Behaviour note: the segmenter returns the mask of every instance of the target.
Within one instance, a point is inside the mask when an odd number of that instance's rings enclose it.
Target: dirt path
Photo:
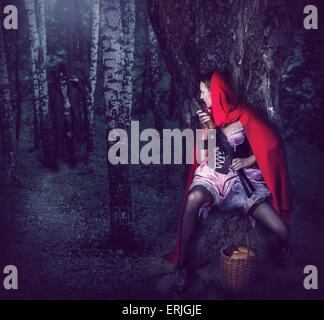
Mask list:
[[[135,255],[127,256],[120,251],[114,252],[109,248],[108,241],[109,228],[105,205],[102,200],[102,194],[98,193],[95,200],[93,194],[85,196],[88,190],[84,190],[87,168],[81,163],[77,169],[71,169],[64,163],[58,172],[52,172],[39,166],[34,160],[33,155],[26,152],[21,177],[21,187],[13,186],[3,194],[2,203],[6,203],[2,218],[1,231],[2,248],[6,248],[2,259],[5,264],[11,263],[18,267],[19,275],[19,293],[15,295],[11,294],[8,297],[58,299],[72,298],[76,299],[85,298],[114,299],[129,296],[137,299],[142,295],[147,297],[160,295],[155,287],[153,274],[164,274],[172,271],[172,267],[160,258],[151,256],[139,257]],[[99,191],[102,180],[97,179],[96,185],[93,184],[94,191]]]

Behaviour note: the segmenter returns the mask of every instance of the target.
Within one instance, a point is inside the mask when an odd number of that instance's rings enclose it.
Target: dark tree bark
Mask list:
[[[74,35],[74,1],[69,0],[69,15],[68,13],[69,18],[69,24],[68,28],[69,32],[68,43],[68,67],[69,72],[73,71],[72,70],[72,65],[74,49],[73,43]]]
[[[136,111],[137,114],[143,114],[146,112],[147,108],[147,101],[146,97],[147,97],[146,91],[147,93],[147,88],[149,85],[149,80],[150,76],[149,71],[149,51],[145,52],[144,61],[144,65],[142,73],[142,86],[141,95],[139,99],[139,105]]]
[[[81,36],[82,38],[81,31],[81,20],[80,1],[78,0],[74,0],[75,4],[74,2],[75,17],[74,15],[75,23],[75,29],[76,27],[75,34],[75,41],[74,45],[75,51],[75,58],[78,59],[79,62],[82,63],[83,57],[83,48],[81,42]]]
[[[0,30],[0,106],[1,132],[2,142],[1,146],[2,152],[2,157],[4,168],[6,173],[5,180],[7,182],[11,182],[15,180],[16,176],[16,158],[15,119],[10,96],[10,91],[8,74],[5,50],[3,30]]]
[[[175,87],[173,91],[173,103],[176,102],[178,108],[183,108],[185,99],[197,94],[200,88],[196,75],[218,69],[228,74],[234,88],[241,98],[254,104],[257,108],[264,109],[270,117],[277,121],[279,105],[279,82],[283,64],[293,40],[292,34],[297,27],[293,14],[299,2],[283,1],[260,1],[256,0],[242,1],[235,1],[193,0],[189,1],[171,0],[149,0],[149,12],[151,21],[159,42],[163,56]],[[184,112],[179,112],[183,118]]]
[[[69,32],[68,55],[68,64],[71,71],[76,62],[81,63],[83,59],[83,49],[81,41],[81,17],[80,4],[80,0],[69,0],[69,23],[68,28]]]
[[[19,141],[20,130],[21,118],[21,92],[19,75],[20,61],[20,54],[18,41],[19,37],[19,28],[15,33],[15,59],[16,63],[15,64],[15,80],[16,100],[16,140]]]
[[[148,33],[148,23],[149,23],[148,19],[143,19],[143,27],[145,35],[143,43],[144,49],[144,60],[142,72],[141,76],[142,80],[142,85],[141,94],[139,98],[138,99],[138,105],[136,110],[134,110],[134,113],[139,114],[144,114],[147,110],[148,105],[147,104],[148,97],[147,90],[150,86],[150,55]]]
[[[162,136],[163,124],[163,120],[161,104],[161,93],[159,89],[160,75],[160,61],[158,44],[155,33],[150,22],[149,22],[148,26],[149,36],[150,59],[150,63],[151,85],[150,83],[151,91],[151,95],[153,102],[153,112],[155,124],[155,128],[159,131],[161,137]]]

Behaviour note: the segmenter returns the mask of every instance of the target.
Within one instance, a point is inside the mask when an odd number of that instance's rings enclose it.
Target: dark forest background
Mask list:
[[[178,216],[184,195],[187,170],[186,165],[112,165],[107,162],[107,133],[114,128],[130,129],[130,120],[140,120],[140,131],[146,128],[156,128],[160,133],[167,128],[198,128],[198,121],[188,101],[199,92],[199,74],[218,69],[227,74],[237,94],[260,110],[279,131],[285,143],[293,192],[292,235],[294,254],[292,265],[283,270],[276,268],[266,250],[274,239],[260,226],[252,230],[244,217],[236,212],[224,213],[215,211],[200,226],[193,252],[193,264],[197,270],[195,284],[185,297],[200,299],[220,299],[233,298],[222,291],[218,272],[219,250],[239,228],[245,227],[260,258],[255,284],[248,298],[281,299],[323,298],[322,291],[308,292],[302,286],[304,265],[313,264],[323,270],[323,202],[322,198],[323,156],[323,48],[320,4],[319,30],[305,30],[302,23],[304,18],[303,9],[307,1],[220,1],[123,0],[99,1],[77,0],[30,1],[12,0],[10,4],[16,5],[19,13],[19,30],[2,30],[1,72],[6,68],[8,79],[1,82],[1,168],[0,265],[15,264],[20,272],[20,291],[7,293],[0,289],[0,297],[11,298],[113,299],[124,298],[183,298],[175,295],[173,287],[174,268],[160,257],[175,247]],[[55,72],[63,62],[82,84],[83,132],[76,168],[71,168],[63,157],[58,168],[52,168],[53,142],[46,96],[47,85],[53,82]],[[34,6],[39,39],[46,39],[46,45],[41,40],[39,46],[31,35],[28,5]],[[101,6],[96,18],[100,19],[98,38],[94,32],[95,15],[93,10],[96,4]],[[35,78],[40,86],[39,97],[35,97]],[[113,51],[108,43],[114,43],[120,51]],[[42,5],[46,12],[42,20]]]

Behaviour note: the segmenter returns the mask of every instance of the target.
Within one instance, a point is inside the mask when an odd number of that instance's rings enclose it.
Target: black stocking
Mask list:
[[[278,215],[272,206],[268,201],[264,201],[259,204],[251,214],[252,217],[259,221],[264,225],[277,237],[277,241],[283,245],[288,242],[289,232],[288,234],[288,229],[282,219]]]
[[[214,200],[211,194],[204,186],[197,185],[188,193],[185,204],[182,218],[180,235],[179,252],[178,263],[177,265],[178,269],[183,269],[185,266],[185,262],[188,244],[194,231],[199,211],[202,206],[207,203],[210,203]]]

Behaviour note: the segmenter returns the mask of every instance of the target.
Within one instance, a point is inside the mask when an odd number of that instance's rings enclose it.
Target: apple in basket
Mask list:
[[[237,248],[239,249],[233,251],[233,253],[230,258],[233,259],[247,259],[248,248],[241,246]],[[249,255],[250,257],[254,257],[255,255],[254,251],[251,248],[249,251]]]

